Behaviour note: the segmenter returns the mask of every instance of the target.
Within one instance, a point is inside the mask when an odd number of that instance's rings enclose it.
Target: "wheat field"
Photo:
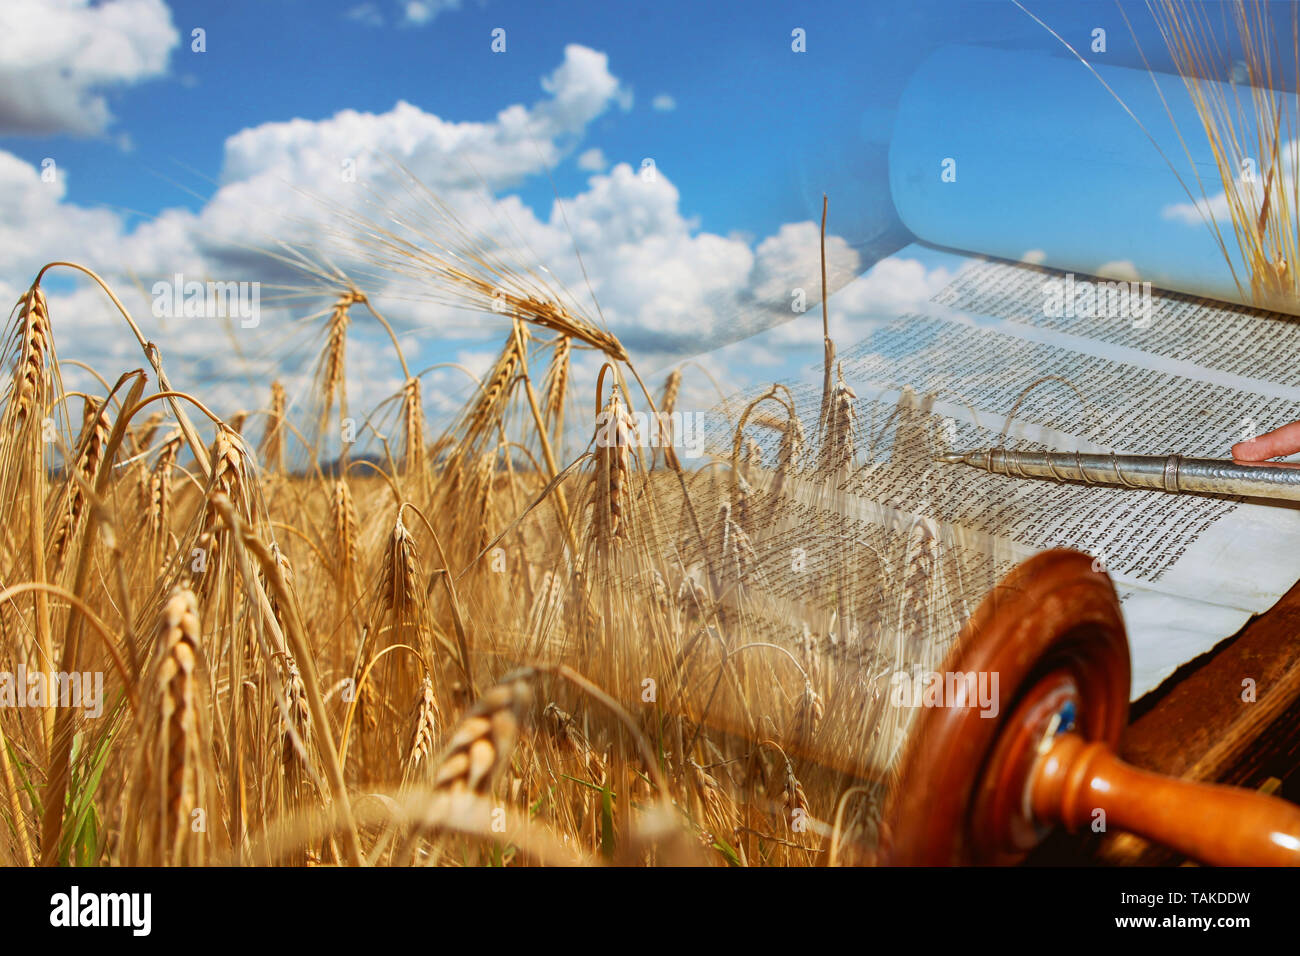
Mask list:
[[[263,407],[219,414],[152,343],[109,286],[82,265],[54,264],[41,272],[10,314],[0,454],[0,654],[5,674],[57,673],[103,683],[99,712],[73,705],[59,679],[0,708],[0,862],[23,865],[835,865],[871,862],[907,715],[886,702],[883,680],[900,660],[932,667],[945,645],[928,639],[927,591],[941,557],[934,522],[913,521],[872,542],[833,526],[810,527],[789,505],[791,489],[834,508],[876,454],[828,335],[820,420],[801,420],[790,388],[778,384],[731,406],[725,442],[709,459],[685,466],[671,444],[646,438],[677,410],[684,370],[673,370],[657,389],[643,383],[621,342],[596,322],[471,255],[418,262],[469,307],[508,304],[500,355],[444,431],[429,435],[419,375],[411,376],[397,338],[362,288],[334,272],[310,394],[290,403],[280,382],[271,384]],[[65,391],[57,349],[60,316],[50,314],[43,286],[52,270],[72,271],[101,289],[141,348],[140,368],[94,369],[99,391]],[[364,322],[387,330],[404,377],[365,456],[328,440],[346,416],[349,336]],[[823,562],[794,602],[773,586],[794,534],[822,546]],[[561,457],[578,402],[600,413],[585,450]],[[581,380],[570,360],[582,350],[604,362],[595,381]]]

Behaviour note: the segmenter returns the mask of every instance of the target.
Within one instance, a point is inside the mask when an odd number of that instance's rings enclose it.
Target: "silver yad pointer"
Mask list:
[[[966,464],[995,474],[1122,487],[1163,490],[1167,492],[1239,496],[1300,502],[1300,465],[1270,461],[1255,463],[1225,459],[1195,458],[1172,454],[1160,456],[1099,454],[1055,451],[1018,451],[996,447],[939,455],[938,461]]]

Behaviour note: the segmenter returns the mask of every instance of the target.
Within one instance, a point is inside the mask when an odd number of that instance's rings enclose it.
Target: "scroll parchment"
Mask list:
[[[967,573],[936,574],[927,602],[949,613],[930,615],[931,640],[941,647],[994,579],[1034,552],[1053,546],[1076,547],[1104,562],[1120,593],[1132,649],[1134,699],[1155,687],[1177,667],[1237,631],[1252,615],[1268,609],[1300,575],[1300,510],[1221,498],[1015,479],[933,461],[937,442],[956,449],[997,445],[1156,454],[1171,451],[1219,458],[1246,435],[1300,418],[1300,388],[1285,384],[1300,341],[1300,320],[1153,291],[1146,314],[1062,318],[1044,306],[1047,283],[1062,276],[1034,266],[962,258],[925,250],[928,260],[942,262],[956,278],[922,309],[881,326],[860,343],[840,345],[843,375],[856,393],[861,456],[837,499],[805,495],[800,508],[851,514],[856,521],[900,528],[899,515],[930,519],[943,529],[943,547]],[[765,576],[775,617],[798,615],[799,580],[774,559]],[[803,421],[816,422],[821,386],[810,371],[809,380],[791,389]],[[759,452],[769,461],[780,438],[758,436]],[[912,410],[900,417],[897,403],[905,394]],[[787,484],[782,493],[798,500],[797,486]],[[808,513],[792,525],[814,526]],[[1000,435],[1014,409],[1006,439]],[[919,253],[911,246],[899,258]]]

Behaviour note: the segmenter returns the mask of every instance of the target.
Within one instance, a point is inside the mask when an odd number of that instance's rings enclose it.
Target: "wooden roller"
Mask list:
[[[945,664],[945,673],[997,673],[997,716],[985,717],[978,706],[922,707],[899,767],[898,784],[882,818],[879,862],[894,865],[1004,864],[1019,861],[1056,825],[1074,831],[1099,824],[1159,843],[1201,862],[1218,865],[1300,865],[1300,807],[1280,799],[1229,787],[1194,783],[1149,773],[1126,765],[1114,754],[1127,722],[1130,670],[1128,645],[1117,595],[1107,574],[1092,570],[1092,558],[1077,551],[1051,550],[1021,564],[989,594],[963,630]]]

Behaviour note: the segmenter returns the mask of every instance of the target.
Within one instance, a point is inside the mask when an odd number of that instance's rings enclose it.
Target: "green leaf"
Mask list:
[[[737,853],[726,841],[719,837],[715,837],[713,848],[723,855],[730,866],[737,867],[743,866]]]
[[[25,766],[19,758],[10,742],[6,739],[6,746],[10,754],[12,765],[17,768],[20,778],[20,785],[27,794],[37,817],[43,816],[43,805],[31,780],[25,771]]]
[[[602,786],[562,773],[558,776],[579,784],[599,793],[609,792],[607,786]]]
[[[556,786],[552,785],[529,807],[529,818],[535,817],[542,807],[552,799]]]
[[[98,742],[93,754],[88,777],[84,778],[77,774],[78,764],[73,764],[74,774],[70,784],[68,798],[68,817],[71,822],[65,821],[65,834],[61,845],[60,858],[63,865],[91,865],[97,856],[97,828],[94,822],[95,813],[94,798],[106,766],[112,736],[106,733]],[[80,733],[74,738],[73,751],[77,750],[82,739]],[[86,827],[89,820],[90,824],[88,832]],[[77,856],[73,860],[74,849]]]
[[[602,790],[601,815],[601,854],[607,861],[613,858],[615,848],[614,813],[614,793],[607,787]]]

